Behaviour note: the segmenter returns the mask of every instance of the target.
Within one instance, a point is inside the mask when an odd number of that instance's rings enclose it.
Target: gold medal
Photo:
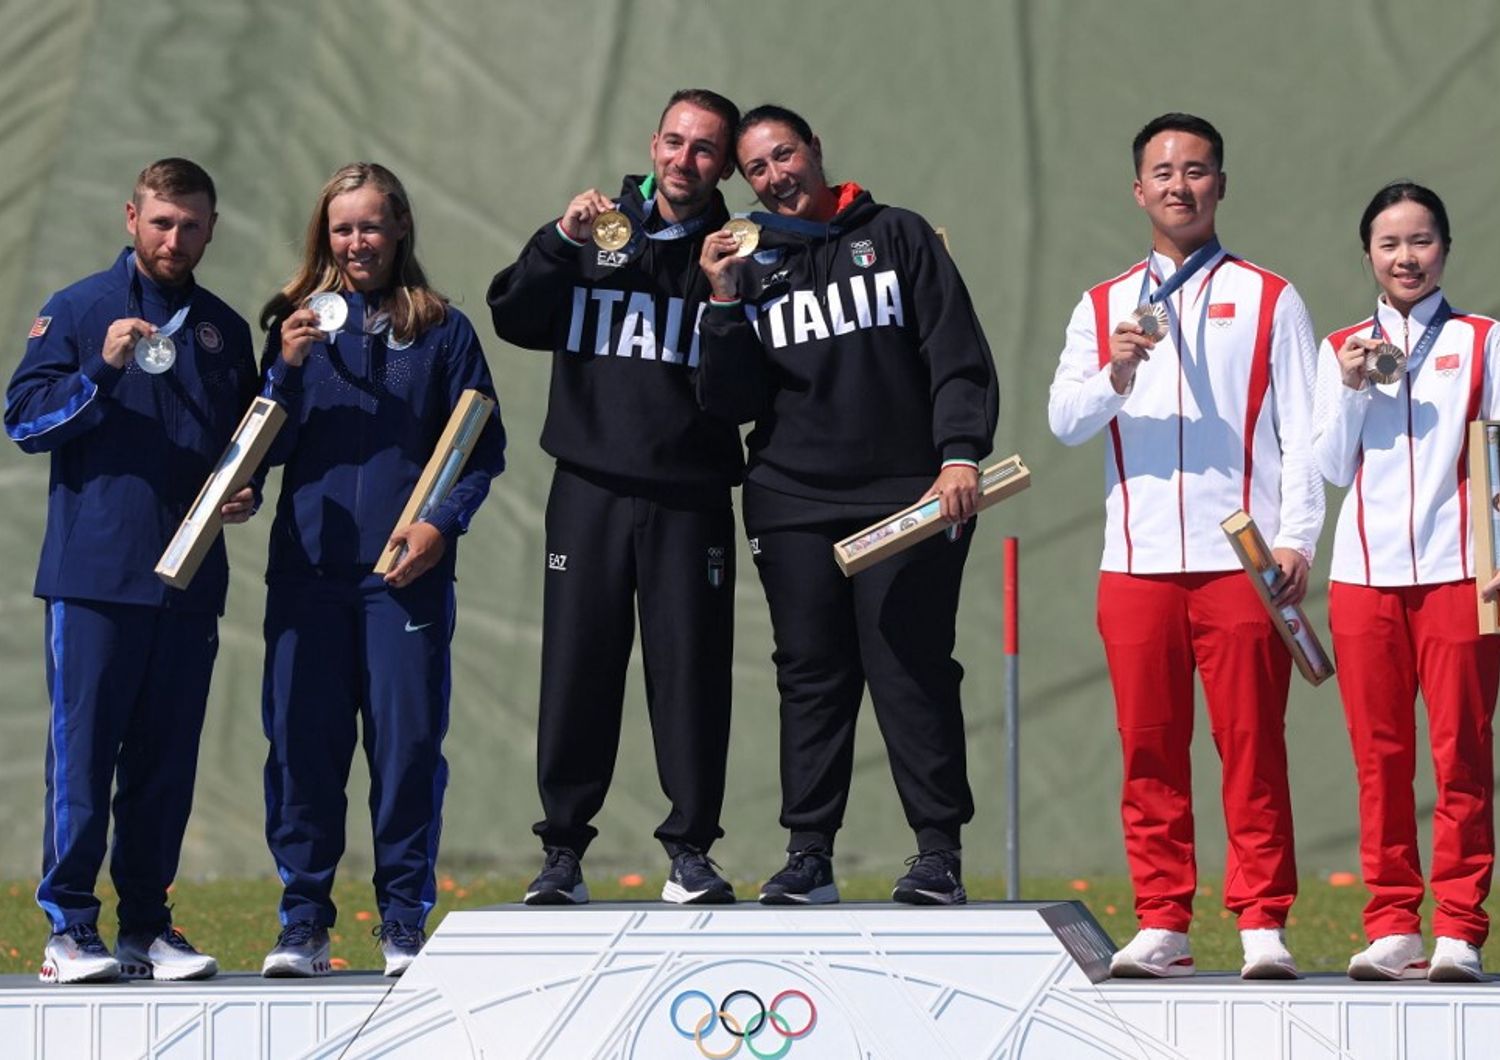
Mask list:
[[[758,246],[760,233],[760,226],[747,218],[732,218],[723,226],[722,230],[729,233],[735,238],[737,245],[735,257],[746,257],[753,253]]]
[[[1138,325],[1143,333],[1149,337],[1159,339],[1165,333],[1167,322],[1167,315],[1164,307],[1161,303],[1156,304],[1144,303],[1132,311],[1131,317]]]
[[[1373,349],[1367,352],[1365,362],[1365,371],[1368,378],[1377,383],[1386,384],[1397,382],[1405,373],[1408,355],[1400,348],[1388,342],[1382,342]]]
[[[618,251],[629,243],[633,233],[632,225],[628,217],[618,210],[606,210],[597,215],[592,225],[592,239],[598,247],[606,251]]]

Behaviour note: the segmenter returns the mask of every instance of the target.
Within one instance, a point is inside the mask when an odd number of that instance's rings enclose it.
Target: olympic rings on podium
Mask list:
[[[691,1039],[706,1060],[729,1060],[737,1055],[743,1045],[756,1060],[778,1060],[787,1055],[793,1043],[810,1033],[817,1021],[817,1009],[810,997],[800,990],[788,989],[777,994],[768,1005],[753,991],[744,988],[731,991],[716,1007],[708,994],[692,988],[678,994],[670,1006],[669,1016],[673,1029],[683,1038]],[[782,1002],[794,998],[801,1001],[809,1008],[807,1018],[802,1027],[794,1030],[790,1022],[779,1010]],[[684,1002],[697,999],[703,1002],[707,1009],[695,1022],[691,1030],[684,1027],[678,1016]],[[768,1028],[784,1040],[776,1051],[761,1051],[754,1040]],[[731,1005],[738,999],[749,999],[759,1009],[744,1023],[730,1011]],[[704,1040],[713,1035],[720,1025],[731,1039],[731,1044],[721,1050],[712,1050]]]

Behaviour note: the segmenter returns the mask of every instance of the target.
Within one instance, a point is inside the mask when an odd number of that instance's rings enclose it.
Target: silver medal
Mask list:
[[[170,337],[158,333],[137,340],[134,350],[134,359],[138,366],[148,374],[161,374],[171,369],[175,362],[176,356],[175,344]]]
[[[341,330],[347,321],[349,312],[347,303],[343,296],[335,292],[324,292],[313,297],[307,305],[316,315],[319,329],[331,335]]]

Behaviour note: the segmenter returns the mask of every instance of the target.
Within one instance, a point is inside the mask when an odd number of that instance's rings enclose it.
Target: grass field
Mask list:
[[[271,878],[180,883],[171,893],[178,925],[198,947],[215,954],[225,970],[255,970],[278,932],[275,911],[280,887]],[[1366,892],[1344,875],[1332,879],[1305,878],[1289,924],[1288,940],[1304,971],[1343,971],[1350,954],[1363,945],[1359,920]],[[35,973],[48,929],[32,898],[36,881],[0,882],[0,973]],[[1076,879],[1032,879],[1025,882],[1023,898],[1083,900],[1118,944],[1128,939],[1135,929],[1128,881],[1117,876]],[[340,921],[332,933],[335,966],[358,969],[379,967],[376,943],[368,933],[377,923],[370,887],[362,881],[342,881],[334,889]],[[1195,954],[1200,970],[1238,969],[1240,962],[1239,940],[1216,883],[1201,886],[1192,933]],[[519,877],[479,876],[471,878],[442,877],[440,902],[428,927],[434,929],[446,911],[515,902],[528,881]],[[660,893],[662,877],[631,874],[589,877],[590,890],[595,900],[654,900]],[[890,881],[883,877],[863,876],[838,880],[845,900],[888,898]],[[1004,898],[1004,883],[995,877],[966,880],[971,900]],[[111,943],[114,935],[113,896],[106,886],[99,891],[105,906],[100,929]],[[752,895],[759,881],[735,880],[736,891],[743,898]],[[1500,901],[1489,902],[1491,917],[1500,914]]]

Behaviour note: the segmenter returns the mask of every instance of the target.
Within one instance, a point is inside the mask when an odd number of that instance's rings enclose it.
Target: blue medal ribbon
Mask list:
[[[1151,271],[1151,253],[1148,251],[1138,302],[1139,306],[1163,304],[1168,316],[1169,322],[1181,337],[1181,324],[1171,303],[1165,300],[1178,291],[1197,271],[1221,251],[1221,245],[1216,236],[1191,254],[1171,277],[1160,285],[1154,292],[1150,291]],[[1200,355],[1205,348],[1206,340],[1206,324],[1211,292],[1211,274],[1200,294],[1200,312],[1195,343]]]
[[[1407,356],[1406,371],[1409,375],[1425,357],[1435,343],[1443,327],[1452,315],[1451,308],[1444,297],[1439,304],[1416,346]],[[1378,341],[1384,338],[1377,309],[1373,322],[1371,333],[1371,339]]]
[[[837,226],[822,222],[809,221],[804,219],[761,211],[754,211],[747,214],[737,214],[733,216],[746,218],[766,228],[807,238],[837,237],[843,230]]]
[[[647,222],[656,209],[656,198],[654,192],[654,176],[649,176],[641,185],[641,192],[644,198],[644,207],[638,211],[634,204],[624,199],[618,200],[617,209],[631,220],[633,229],[631,240],[624,249],[628,251],[634,247],[641,236],[647,239],[662,241],[678,240],[696,234],[707,225],[707,217],[705,213],[654,231],[647,231]]]
[[[127,295],[127,306],[126,311],[128,316],[144,319],[142,307],[142,286],[141,275],[135,253],[131,252],[127,265],[131,277]],[[156,334],[165,338],[169,338],[180,329],[186,320],[191,308],[192,300],[190,295],[184,303],[165,324],[156,327]]]

